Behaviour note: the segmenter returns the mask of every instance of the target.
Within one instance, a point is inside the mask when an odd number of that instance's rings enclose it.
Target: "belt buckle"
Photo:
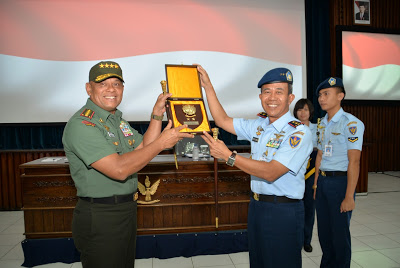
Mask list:
[[[323,171],[321,171],[321,175],[324,176],[326,176],[326,173]]]
[[[136,192],[133,197],[133,201],[137,201],[138,199],[138,192]]]
[[[253,198],[257,201],[259,201],[259,194],[255,193],[254,192]]]

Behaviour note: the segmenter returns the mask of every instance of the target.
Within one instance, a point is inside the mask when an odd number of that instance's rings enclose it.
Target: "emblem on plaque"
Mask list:
[[[183,105],[182,108],[183,111],[187,117],[192,117],[196,115],[196,109],[194,105],[186,104],[188,105]]]
[[[136,201],[140,204],[153,204],[158,202],[161,200],[151,200],[151,196],[155,194],[160,183],[160,179],[151,185],[151,183],[148,176],[146,176],[145,183],[145,185],[141,184],[138,180],[138,188],[140,193],[145,196],[145,201]]]

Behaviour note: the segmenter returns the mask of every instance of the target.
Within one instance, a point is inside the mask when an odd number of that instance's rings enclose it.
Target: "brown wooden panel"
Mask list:
[[[27,162],[40,158],[40,155],[55,156],[61,156],[65,155],[64,150],[11,150],[5,151],[0,151],[0,209],[7,210],[12,210],[21,209],[23,205],[21,184],[22,185],[20,176],[21,174],[20,165]]]
[[[46,232],[54,232],[55,230],[54,223],[53,218],[54,220],[54,210],[43,210],[43,230]]]
[[[183,226],[183,213],[182,215],[183,210],[181,206],[173,206],[172,209],[172,220],[173,226],[179,227]]]
[[[183,205],[182,208],[183,221],[182,226],[192,226],[193,224],[193,219],[192,210],[190,205]]]

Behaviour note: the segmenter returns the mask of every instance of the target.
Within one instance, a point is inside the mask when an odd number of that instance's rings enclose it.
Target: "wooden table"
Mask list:
[[[177,171],[172,155],[159,155],[138,173],[138,181],[144,185],[147,176],[151,185],[160,180],[157,190],[150,201],[145,201],[145,195],[139,195],[138,214],[138,234],[154,234],[246,229],[247,225],[247,216],[250,191],[250,176],[236,168],[227,166],[223,161],[218,161],[218,203],[216,207],[214,189],[214,163],[213,159],[194,161],[190,158],[178,157],[179,168]],[[23,196],[23,205],[25,224],[25,234],[27,239],[43,238],[72,237],[71,231],[72,213],[77,201],[75,186],[70,174],[68,160],[64,157],[46,157],[20,165]],[[216,229],[215,212],[218,207],[219,224]]]

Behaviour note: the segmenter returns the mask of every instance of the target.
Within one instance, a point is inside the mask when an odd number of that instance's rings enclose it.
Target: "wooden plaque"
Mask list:
[[[181,131],[196,134],[202,134],[204,131],[211,132],[211,130],[204,102],[200,82],[200,78],[196,66],[190,65],[175,65],[165,64],[167,84],[167,92],[174,94],[167,100],[168,107],[167,108],[167,113],[168,119],[172,121],[174,128],[185,124],[189,126]]]

